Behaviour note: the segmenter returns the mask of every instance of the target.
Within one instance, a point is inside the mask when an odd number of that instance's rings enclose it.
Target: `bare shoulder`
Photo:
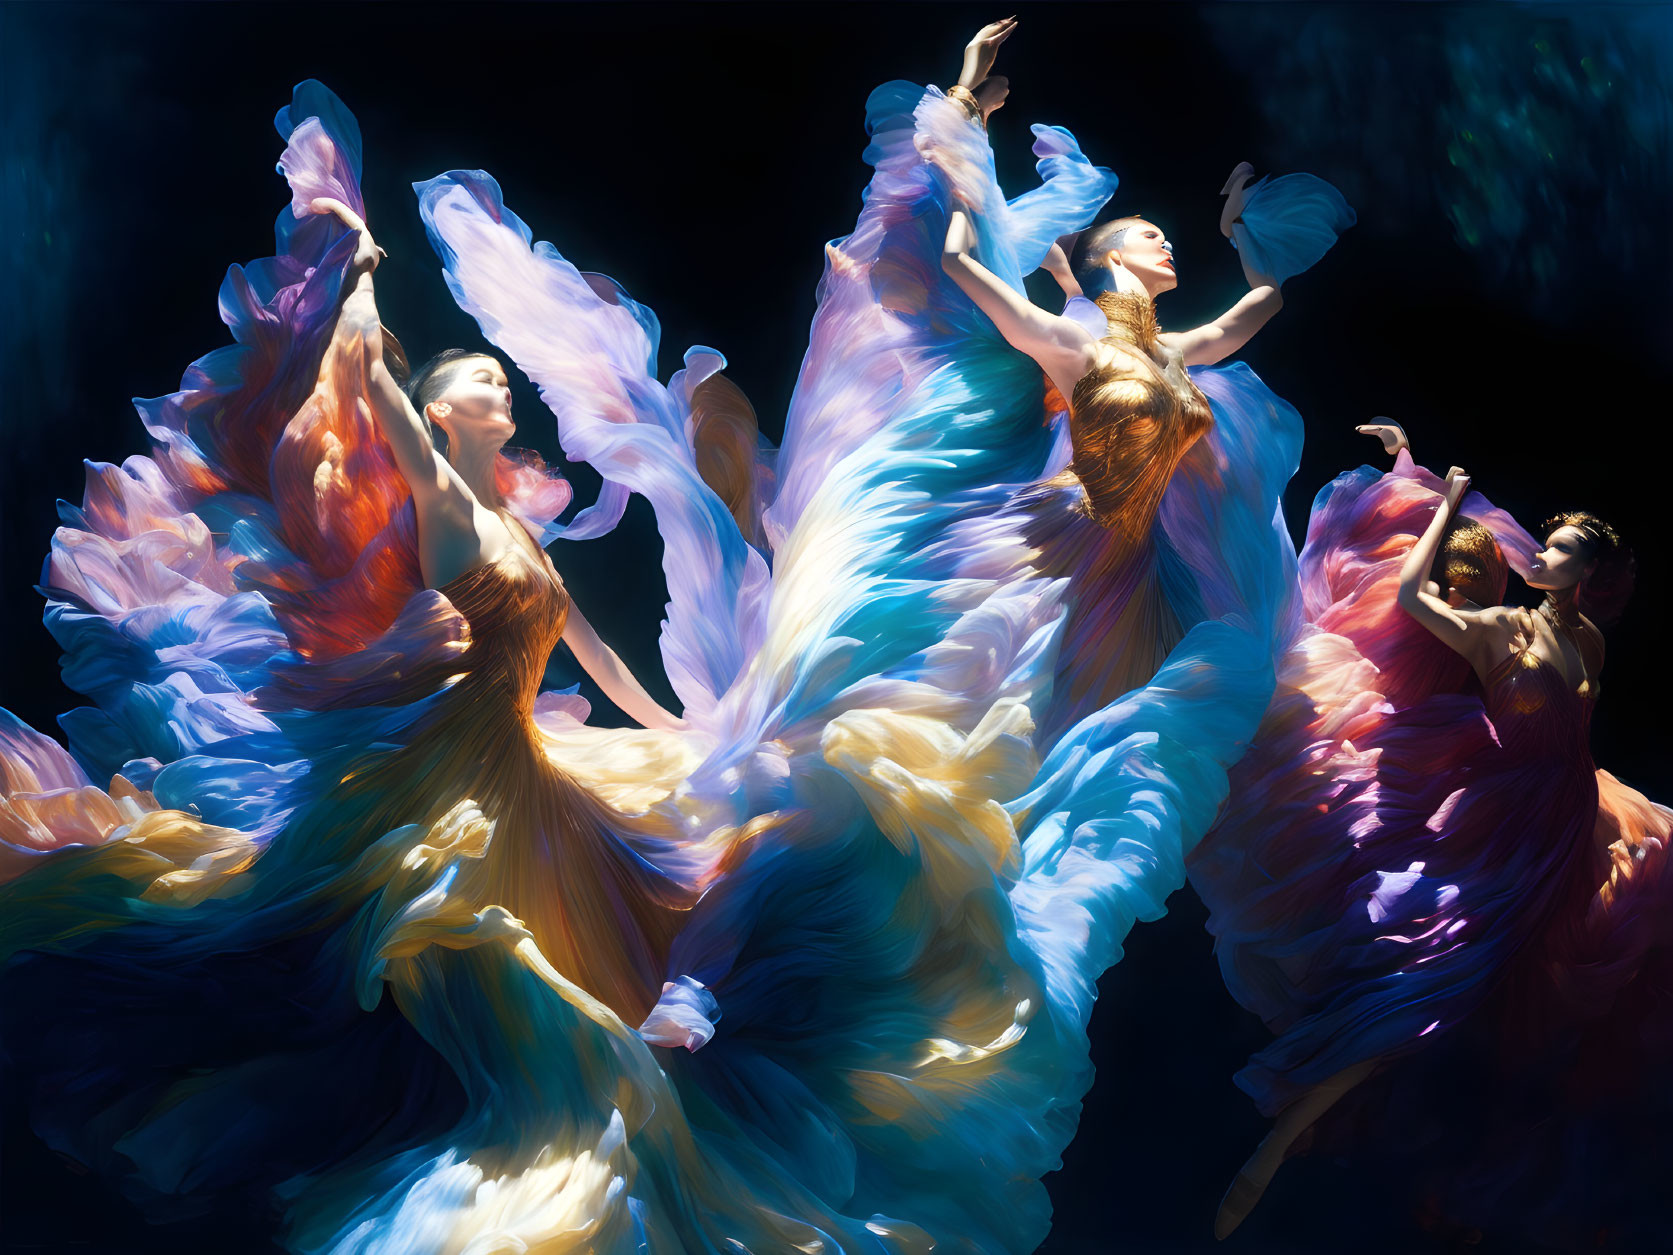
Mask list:
[[[1498,606],[1480,607],[1470,603],[1453,611],[1463,622],[1474,631],[1481,644],[1493,652],[1522,643],[1531,642],[1536,631],[1530,612],[1514,606]]]

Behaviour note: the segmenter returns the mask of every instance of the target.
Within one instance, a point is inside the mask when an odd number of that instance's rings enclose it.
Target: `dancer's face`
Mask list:
[[[485,445],[497,449],[505,444],[516,430],[511,415],[511,395],[506,375],[498,360],[483,355],[461,360],[452,366],[446,389],[427,408],[427,417],[447,433],[451,448]]]
[[[1140,219],[1126,230],[1113,256],[1136,276],[1152,298],[1178,286],[1178,280],[1173,257],[1173,249],[1160,228],[1149,221]]]
[[[1561,591],[1578,585],[1595,565],[1590,556],[1591,545],[1583,531],[1573,526],[1565,525],[1554,530],[1546,540],[1544,548],[1535,554],[1527,581],[1531,587],[1546,591]]]

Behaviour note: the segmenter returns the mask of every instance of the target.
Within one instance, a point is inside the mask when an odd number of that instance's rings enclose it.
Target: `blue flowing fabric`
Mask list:
[[[1263,178],[1248,188],[1241,217],[1247,231],[1244,247],[1249,253],[1248,261],[1254,270],[1282,282],[1309,269],[1321,259],[1343,231],[1354,225],[1358,217],[1339,191],[1328,182],[1310,174],[1300,173]]]
[[[1003,799],[1020,793],[1034,773],[1029,707],[1044,698],[1059,610],[1056,584],[1024,566],[990,576],[956,574],[952,524],[983,517],[1009,496],[1005,484],[1037,478],[1055,442],[1043,421],[1039,370],[1004,345],[939,270],[949,183],[919,148],[937,144],[944,161],[971,163],[999,268],[1013,281],[1106,199],[1114,180],[1087,165],[1065,131],[1039,129],[1042,188],[1009,208],[998,192],[985,142],[939,94],[898,83],[873,94],[871,162],[878,168],[854,234],[833,245],[767,521],[774,567],[758,645],[728,692],[694,719],[715,745],[679,800],[687,815],[705,816],[724,864],[675,945],[661,1018],[708,1039],[698,1052],[658,1055],[712,1164],[743,1144],[832,1208],[820,1231],[843,1250],[908,1249],[932,1240],[984,1250],[1029,1250],[1043,1233],[1050,1208],[1040,1182],[1072,1132],[1077,1093],[1063,1092],[1062,1077],[1084,1073],[1084,1042],[1062,1041],[1005,894],[1020,858]],[[426,185],[422,200],[456,297],[554,399],[594,310],[538,303],[559,263],[494,197],[438,195],[457,175]],[[645,441],[667,473],[686,475],[690,445]],[[690,516],[657,505],[659,526],[673,551]],[[638,349],[615,360],[621,377],[643,377]],[[515,275],[486,264],[506,246],[521,260]],[[651,471],[596,461],[607,477]],[[670,566],[671,625],[681,606]]]
[[[1039,367],[1011,347],[938,268],[952,195],[976,211],[980,261],[1015,288],[1057,235],[1083,227],[1114,186],[1113,176],[1070,161],[1066,131],[1035,127],[1043,174],[1070,169],[1088,191],[1075,218],[1035,219],[1028,214],[1032,193],[1007,206],[996,184],[984,133],[934,90],[890,83],[871,98],[873,183],[858,230],[832,249],[810,349],[791,408],[771,521],[779,535],[811,513],[804,485],[851,473],[871,476],[922,498],[906,521],[886,518],[875,552],[890,573],[907,570],[952,589],[977,578],[1054,603],[1077,595],[1077,574],[1049,581],[1037,570],[1027,532],[1042,512],[1070,510],[1070,504],[1031,487],[1063,464],[1062,414],[1046,418]],[[1294,628],[1294,551],[1280,516],[1281,493],[1300,456],[1301,420],[1244,365],[1192,372],[1214,408],[1215,429],[1167,491],[1152,541],[1175,565],[1176,608],[1189,630],[1151,682],[1067,728],[1027,789],[1006,801],[1020,841],[1021,873],[1007,889],[1020,939],[1040,966],[1057,1035],[1082,1034],[1098,976],[1115,960],[1132,921],[1159,917],[1165,897],[1184,883],[1184,857],[1207,829],[1226,793],[1226,773],[1250,739],[1273,691],[1275,660]],[[1050,725],[1065,699],[1037,686],[1029,709],[1036,724]],[[842,478],[815,499],[836,511],[852,490]],[[1098,668],[1106,658],[1058,660],[1058,666]],[[909,632],[910,616],[895,612],[886,631]],[[1063,1087],[1071,1106],[1088,1080],[1081,1076]]]

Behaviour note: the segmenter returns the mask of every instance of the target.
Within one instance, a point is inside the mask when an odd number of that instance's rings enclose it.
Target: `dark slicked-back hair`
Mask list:
[[[428,405],[441,397],[450,384],[454,366],[466,360],[492,356],[482,351],[460,348],[451,348],[438,353],[426,361],[414,372],[403,387],[414,408],[439,448],[445,444],[445,435],[439,438],[426,413]]]
[[[451,367],[462,361],[491,356],[479,350],[451,348],[434,355],[413,372],[405,387],[408,397],[420,413],[446,390],[451,376]]]
[[[1127,215],[1089,228],[1078,237],[1070,261],[1071,271],[1087,297],[1092,297],[1109,286],[1109,276],[1105,261],[1108,253],[1121,247],[1126,232],[1140,223],[1148,220],[1136,215]]]
[[[1598,625],[1607,625],[1619,619],[1632,593],[1636,574],[1635,556],[1616,529],[1596,515],[1583,511],[1560,512],[1546,520],[1542,529],[1542,538],[1548,539],[1555,530],[1564,526],[1576,528],[1584,538],[1584,556],[1596,564],[1591,573],[1583,578],[1577,590],[1577,605],[1581,613]]]

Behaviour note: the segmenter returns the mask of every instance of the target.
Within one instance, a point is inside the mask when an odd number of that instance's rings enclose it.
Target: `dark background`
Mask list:
[[[364,132],[369,220],[391,257],[379,273],[380,307],[415,358],[480,339],[446,294],[407,185],[452,167],[490,169],[513,208],[581,267],[611,274],[662,318],[664,375],[693,342],[720,348],[775,439],[805,344],[823,242],[850,229],[865,181],[863,99],[887,78],[950,82],[966,39],[998,6],[890,5],[0,5],[1,282],[0,703],[42,730],[78,699],[60,686],[33,586],[61,498],[81,498],[80,457],[116,461],[145,447],[128,397],[171,392],[188,362],[227,341],[214,296],[226,265],[271,253],[273,217],[287,201],[271,119],[300,78],[320,77],[356,112]],[[1287,309],[1244,355],[1308,420],[1307,450],[1285,506],[1298,534],[1313,492],[1339,471],[1381,456],[1351,427],[1383,413],[1405,422],[1421,462],[1468,467],[1480,489],[1532,527],[1553,510],[1582,504],[1615,520],[1640,555],[1640,594],[1616,631],[1593,743],[1600,762],[1657,798],[1673,798],[1661,718],[1673,705],[1673,670],[1666,665],[1666,438],[1673,381],[1673,10],[1661,5],[1029,4],[1000,61],[1013,95],[992,126],[1002,179],[1015,194],[1033,182],[1027,122],[1062,123],[1123,180],[1113,207],[1159,220],[1177,246],[1183,288],[1161,304],[1164,325],[1192,326],[1236,299],[1241,272],[1216,230],[1219,185],[1236,161],[1330,178],[1359,210],[1359,223],[1317,268],[1286,286]],[[1265,1127],[1228,1078],[1264,1035],[1222,992],[1196,900],[1184,891],[1166,921],[1138,929],[1104,988],[1092,1029],[1099,1079],[1062,1172],[1050,1178],[1058,1219],[1045,1251],[1206,1251],[1218,1195]],[[12,1113],[0,1163],[0,1246],[9,1251],[259,1251],[264,1239],[201,1225],[151,1231],[129,1207],[42,1151]],[[1431,1251],[1400,1186],[1323,1158],[1292,1162],[1227,1252]],[[665,593],[651,513],[638,500],[614,536],[555,548],[554,558],[587,614],[655,693],[667,697],[655,641]],[[515,381],[520,441],[557,457],[553,429],[526,381]],[[597,479],[572,467],[579,500],[591,501]],[[550,679],[573,679],[565,656]]]

